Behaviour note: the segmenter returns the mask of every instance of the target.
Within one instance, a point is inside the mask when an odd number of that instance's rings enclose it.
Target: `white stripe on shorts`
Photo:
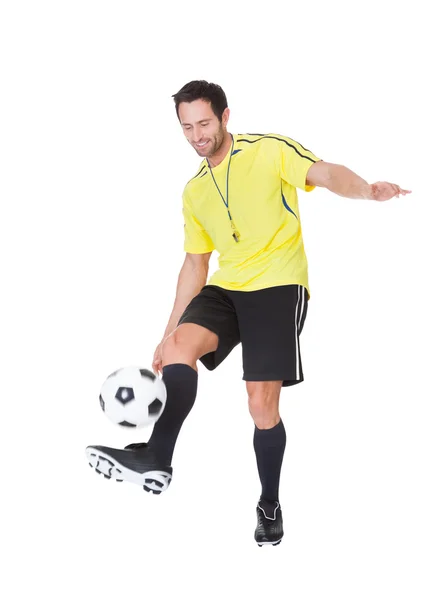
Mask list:
[[[299,355],[299,330],[301,329],[301,325],[304,309],[305,292],[307,292],[303,286],[298,286],[298,295],[296,308],[295,323],[295,330],[296,352],[296,379],[297,381],[301,379],[301,375]]]

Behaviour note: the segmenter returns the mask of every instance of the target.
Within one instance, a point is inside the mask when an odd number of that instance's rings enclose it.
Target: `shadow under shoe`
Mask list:
[[[281,541],[284,535],[282,513],[279,502],[270,502],[264,499],[260,499],[257,506],[257,524],[254,537],[259,546],[268,545],[278,545]]]
[[[171,466],[163,464],[158,460],[147,443],[135,443],[127,446],[123,449],[117,449],[98,445],[86,447],[86,455],[90,464],[99,474],[103,474],[106,479],[114,478],[118,481],[127,481],[142,486],[144,490],[155,494],[159,494],[166,490],[171,482],[173,470]]]

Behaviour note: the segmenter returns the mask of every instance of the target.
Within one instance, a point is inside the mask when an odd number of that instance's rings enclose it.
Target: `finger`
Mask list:
[[[396,185],[398,191],[397,192],[398,196],[400,194],[404,196],[405,195],[411,193],[411,190],[406,190],[401,188],[400,186]]]
[[[396,197],[399,198],[400,193],[400,189],[397,185],[393,184],[391,184],[392,189],[393,193],[392,197]]]
[[[390,184],[394,193],[397,197],[399,197],[400,191],[400,187],[395,184]]]

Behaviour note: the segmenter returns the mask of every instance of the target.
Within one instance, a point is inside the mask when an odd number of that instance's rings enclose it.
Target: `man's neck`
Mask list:
[[[229,150],[232,143],[232,138],[231,133],[227,132],[225,137],[223,143],[219,149],[215,154],[208,158],[208,162],[211,167],[215,167],[219,165],[223,161],[227,154]]]

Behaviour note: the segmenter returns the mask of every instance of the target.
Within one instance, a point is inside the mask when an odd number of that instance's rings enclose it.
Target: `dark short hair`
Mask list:
[[[214,113],[221,122],[222,120],[223,112],[228,106],[226,95],[223,90],[219,85],[202,80],[195,80],[184,85],[177,93],[172,96],[175,102],[176,112],[179,120],[179,106],[181,102],[191,102],[200,99],[210,102]]]

